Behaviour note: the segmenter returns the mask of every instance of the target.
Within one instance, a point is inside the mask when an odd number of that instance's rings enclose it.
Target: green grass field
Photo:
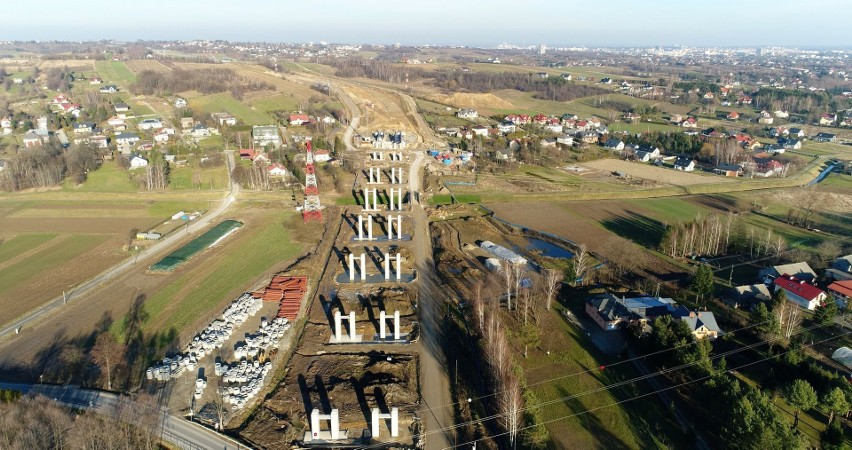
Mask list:
[[[649,216],[661,222],[673,223],[689,221],[699,216],[706,216],[709,212],[707,209],[699,205],[677,198],[652,198],[650,199],[638,199],[626,200],[625,203],[638,205],[637,206],[647,212]]]
[[[0,271],[0,296],[22,285],[31,282],[34,278],[42,276],[46,272],[60,266],[90,250],[110,238],[108,235],[73,235],[61,243],[51,247],[49,251],[39,252]]]
[[[253,108],[237,100],[230,93],[220,93],[218,94],[206,95],[190,94],[186,95],[188,102],[192,108],[206,113],[227,112],[233,115],[240,120],[249,125],[258,125],[275,123],[272,117],[262,109],[258,108]]]
[[[169,188],[174,190],[189,189],[211,189],[215,190],[228,188],[228,175],[227,170],[224,166],[216,168],[203,168],[187,167],[173,168],[170,175],[170,183]]]
[[[823,191],[837,193],[837,194],[852,195],[852,176],[848,175],[844,175],[836,173],[832,173],[818,185],[818,189]]]
[[[268,113],[274,111],[295,111],[298,107],[300,100],[290,94],[283,94],[260,98],[250,101],[251,106],[257,109]]]
[[[72,190],[82,192],[136,192],[139,186],[131,180],[127,171],[121,168],[113,161],[106,161],[96,170],[89,172],[87,179],[82,185],[77,186],[68,180],[64,183],[63,188],[67,190]]]
[[[280,225],[292,212],[274,214],[254,229],[242,229],[221,244],[223,255],[206,261],[204,253],[196,256],[194,263],[188,264],[172,283],[150,296],[143,307],[149,315],[148,326],[155,326],[158,330],[146,329],[146,333],[171,329],[182,330],[202,317],[208,317],[224,300],[231,300],[252,286],[248,285],[260,275],[282,261],[288,260],[296,255],[301,247],[292,241],[287,230]],[[121,335],[121,320],[117,320],[112,330]],[[199,264],[205,265],[203,275],[199,276],[197,270]]]
[[[529,359],[519,358],[529,381],[535,383],[543,378],[556,380],[531,387],[540,402],[554,402],[540,409],[541,419],[546,422],[552,441],[565,448],[639,448],[643,449],[666,448],[688,448],[687,437],[679,429],[658,399],[652,396],[638,401],[615,405],[620,399],[634,397],[651,391],[644,383],[631,384],[625,389],[605,389],[601,386],[640,376],[630,364],[604,371],[594,369],[616,360],[601,353],[577,327],[562,318],[562,312],[568,308],[557,302],[553,311],[546,311],[558,326],[547,330],[563,335],[558,338],[543,337],[541,347],[551,349],[551,355],[531,351]],[[574,314],[581,313],[582,306],[571,307]],[[558,348],[549,348],[557,342],[561,344]],[[588,414],[578,414],[587,410],[594,410]]]
[[[17,235],[0,243],[0,264],[1,264],[20,254],[37,247],[55,238],[57,234],[37,233],[32,234],[27,234]]]
[[[124,62],[118,61],[99,61],[101,60],[95,62],[95,67],[97,71],[103,79],[105,83],[114,83],[127,90],[131,84],[136,82],[136,76],[127,66]]]
[[[677,126],[665,124],[644,122],[630,123],[617,122],[609,125],[608,128],[611,132],[618,132],[625,131],[631,133],[640,133],[657,131],[664,132],[677,132],[681,130]]]

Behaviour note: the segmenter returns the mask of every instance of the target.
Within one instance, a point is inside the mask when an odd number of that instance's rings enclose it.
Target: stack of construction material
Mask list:
[[[302,300],[307,290],[307,285],[308,279],[304,276],[292,276],[276,275],[272,279],[267,287],[262,292],[254,293],[255,297],[260,298],[264,301],[275,301],[279,302],[279,311],[277,316],[285,318],[293,322],[298,315],[301,305]]]

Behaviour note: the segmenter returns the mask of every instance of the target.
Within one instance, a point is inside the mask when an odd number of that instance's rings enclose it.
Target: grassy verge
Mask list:
[[[281,261],[294,257],[301,247],[290,239],[288,230],[282,229],[281,224],[291,213],[275,214],[253,229],[243,229],[230,239],[221,244],[225,253],[218,257],[199,262],[206,257],[203,253],[196,257],[195,267],[187,268],[169,284],[149,297],[143,306],[149,318],[144,329],[149,333],[172,329],[180,331],[197,321],[201,317],[208,317],[219,313],[215,308],[225,300],[235,297],[241,292],[250,288],[249,283]],[[121,337],[123,320],[117,320],[112,330]],[[204,264],[204,274],[199,274],[198,264]]]

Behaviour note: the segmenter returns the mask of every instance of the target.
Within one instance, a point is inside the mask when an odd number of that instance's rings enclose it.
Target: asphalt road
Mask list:
[[[203,215],[199,218],[189,223],[185,231],[176,231],[140,253],[136,256],[131,257],[91,279],[80,284],[69,293],[67,299],[62,296],[53,299],[4,326],[0,330],[0,339],[9,335],[16,334],[16,330],[24,327],[60,309],[66,301],[71,302],[76,297],[83,295],[102,284],[123,274],[136,265],[149,263],[156,257],[162,256],[167,250],[171,250],[174,244],[186,239],[187,235],[202,229],[215,220],[233,204],[240,189],[238,183],[230,183],[230,191],[217,208]],[[234,156],[232,151],[227,153],[229,174],[234,164]]]
[[[11,383],[0,382],[0,388],[22,392],[42,395],[70,407],[90,410],[102,415],[111,415],[120,402],[131,400],[116,394],[94,390],[83,389],[76,386],[63,386],[39,384]],[[251,448],[195,423],[173,416],[161,410],[162,439],[187,450],[205,449],[210,450],[242,450]]]

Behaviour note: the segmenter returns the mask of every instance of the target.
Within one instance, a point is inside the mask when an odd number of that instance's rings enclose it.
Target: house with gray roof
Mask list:
[[[690,331],[697,340],[707,339],[712,341],[725,334],[720,328],[712,312],[704,311],[692,312],[688,315],[680,318],[686,323]]]
[[[801,262],[795,263],[774,266],[763,269],[759,271],[759,276],[765,282],[773,280],[784,274],[787,274],[793,276],[799,280],[803,280],[810,283],[814,281],[817,277],[816,272],[805,262]]]

